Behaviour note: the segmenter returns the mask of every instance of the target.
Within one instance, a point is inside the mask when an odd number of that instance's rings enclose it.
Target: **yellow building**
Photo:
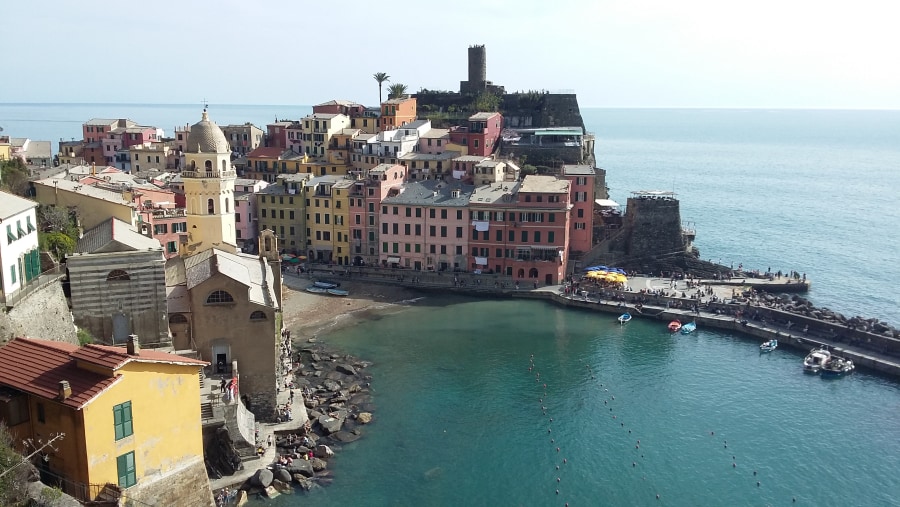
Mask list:
[[[349,233],[347,214],[349,186],[342,187],[340,183],[346,181],[352,184],[351,180],[341,176],[329,176],[315,177],[306,182],[306,198],[307,254],[311,261],[344,264],[344,256],[349,256],[349,241],[346,237]],[[336,241],[340,232],[342,241]],[[340,196],[334,194],[336,190],[341,192]],[[341,245],[341,253],[336,249]]]
[[[343,114],[319,113],[315,113],[306,117],[301,120],[301,149],[303,153],[314,158],[324,158],[326,154],[326,150],[330,145],[332,141],[332,137],[346,128],[350,128],[350,118]]]
[[[48,178],[34,182],[35,200],[44,206],[52,206],[62,209],[75,209],[81,222],[81,226],[86,230],[91,229],[113,217],[133,226],[137,225],[137,213],[135,204],[131,200],[131,196],[125,192],[110,190],[66,179]]]
[[[22,454],[28,454],[54,437],[61,436],[42,451],[39,467],[48,475],[59,478],[62,490],[82,501],[92,501],[102,497],[129,500],[138,505],[215,505],[204,465],[201,428],[199,370],[209,363],[154,350],[141,350],[133,334],[126,348],[88,344],[83,347],[57,341],[17,338],[0,349],[0,418],[8,425],[16,443],[23,442]]]
[[[0,161],[5,160],[10,160],[11,156],[11,146],[8,137],[0,137]]]
[[[334,231],[334,242],[333,247],[334,257],[339,265],[350,265],[350,216],[349,209],[350,205],[349,196],[356,180],[347,178],[339,181],[332,186],[332,195]]]
[[[258,219],[259,232],[269,228],[275,233],[282,248],[287,251],[295,254],[304,253],[307,242],[305,214],[305,184],[312,176],[308,174],[280,174],[274,183],[254,194],[257,200],[256,207]]]

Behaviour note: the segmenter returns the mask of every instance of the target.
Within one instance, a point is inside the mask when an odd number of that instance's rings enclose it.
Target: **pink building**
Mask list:
[[[447,148],[447,146],[450,141],[449,129],[440,129],[432,128],[419,137],[419,147],[418,152],[428,154],[442,154]]]
[[[239,247],[243,247],[248,241],[253,240],[258,236],[258,217],[255,194],[269,185],[266,181],[240,178],[235,181],[235,216],[236,240]]]
[[[380,164],[365,172],[365,177],[356,181],[349,191],[350,201],[349,207],[350,221],[350,247],[353,265],[374,265],[379,263],[380,251],[381,247],[379,242],[381,201],[388,196],[389,191],[393,188],[402,186],[406,178],[406,168],[400,165]]]
[[[333,100],[313,106],[313,114],[319,113],[332,114],[342,114],[351,118],[362,117],[366,110],[365,106],[351,101],[343,100]]]
[[[452,160],[451,175],[455,179],[459,180],[470,185],[474,180],[474,170],[475,166],[484,161],[489,160],[489,158],[484,156],[467,155],[457,157]]]
[[[410,268],[416,270],[437,270],[441,271],[457,268],[466,269],[468,215],[466,207],[475,187],[449,184],[438,179],[408,183],[399,188],[391,189],[387,198],[382,201],[381,207],[379,239],[381,243],[379,262],[380,266]]]
[[[569,181],[551,176],[533,176],[528,176],[520,183],[501,183],[477,188],[469,202],[469,211],[472,222],[469,231],[470,269],[487,271],[512,276],[520,283],[555,284],[564,280],[566,270],[569,223]]]
[[[267,133],[265,146],[270,147],[275,147],[285,149],[288,147],[287,138],[287,129],[295,122],[283,120],[267,125]]]
[[[163,248],[164,254],[167,259],[178,255],[178,245],[183,241],[187,242],[187,222],[185,209],[148,209],[139,211],[140,222],[139,230],[142,234],[158,240]]]
[[[571,254],[579,254],[587,252],[592,248],[593,220],[593,207],[595,196],[596,173],[593,167],[589,165],[564,165],[562,169],[563,178],[571,182],[571,199],[573,206],[571,213],[571,223],[569,237],[569,249]]]
[[[467,147],[469,155],[487,156],[493,153],[498,145],[503,123],[503,116],[497,112],[480,112],[468,118],[468,126],[451,128],[449,133],[451,142],[462,145]]]

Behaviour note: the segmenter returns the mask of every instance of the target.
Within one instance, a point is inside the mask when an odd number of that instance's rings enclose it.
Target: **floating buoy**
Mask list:
[[[556,470],[559,470],[560,467],[558,466],[560,465],[556,465]]]
[[[736,463],[733,463],[733,468],[736,468]]]
[[[640,443],[640,439],[638,439],[637,441],[638,445]]]
[[[550,419],[551,423],[553,420],[552,416]]]
[[[564,464],[567,463],[567,459],[564,458],[563,462]]]
[[[660,497],[660,495],[658,494],[656,494],[656,499],[659,499]]]
[[[548,428],[548,432],[549,434],[552,430]]]
[[[559,495],[559,491],[557,488],[556,493],[558,495]]]
[[[639,445],[635,445],[635,448],[638,449],[641,447]]]
[[[634,468],[636,466],[636,462],[633,462],[632,465]]]
[[[556,450],[558,451],[556,452],[560,452],[560,448],[558,446]]]
[[[557,478],[557,482],[559,483],[560,482],[560,478],[558,476]]]
[[[760,487],[760,483],[761,482],[757,481],[757,487]]]
[[[551,443],[555,443],[555,439],[552,439],[551,437]]]

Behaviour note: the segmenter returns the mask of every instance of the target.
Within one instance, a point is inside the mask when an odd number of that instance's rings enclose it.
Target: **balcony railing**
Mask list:
[[[182,178],[236,178],[236,171],[232,170],[220,171],[206,171],[186,170],[182,172]]]

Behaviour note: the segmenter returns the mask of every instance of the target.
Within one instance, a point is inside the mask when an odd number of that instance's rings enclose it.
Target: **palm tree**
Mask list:
[[[383,72],[378,72],[373,75],[373,79],[374,78],[378,84],[379,90],[379,105],[382,101],[382,85],[384,82],[389,80],[390,76]]]
[[[407,90],[407,86],[403,84],[399,83],[392,83],[389,88],[389,99],[400,98],[406,94]]]

